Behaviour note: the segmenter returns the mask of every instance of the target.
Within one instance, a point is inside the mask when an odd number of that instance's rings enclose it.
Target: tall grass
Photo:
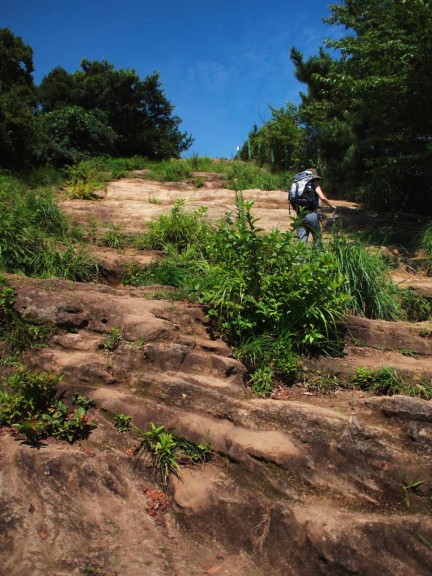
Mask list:
[[[231,162],[227,167],[227,183],[228,187],[239,190],[250,189],[272,190],[287,189],[289,183],[291,179],[289,174],[285,173],[273,174],[253,163],[239,162]]]
[[[184,207],[184,199],[179,199],[175,204],[170,213],[165,215],[161,215],[157,221],[148,223],[148,231],[139,238],[138,242],[140,249],[151,249],[169,251],[170,247],[175,247],[176,251],[181,252],[189,248],[193,245],[198,246],[207,244],[208,238],[211,231],[211,226],[206,217],[207,208],[202,207],[194,211],[187,211]]]
[[[401,308],[397,288],[388,276],[387,265],[379,253],[374,253],[369,250],[357,239],[348,237],[342,233],[336,233],[328,240],[326,248],[336,257],[339,271],[345,279],[341,289],[350,299],[351,312],[356,315],[376,319],[397,320],[401,315]]]
[[[31,189],[27,183],[30,179],[29,175],[24,179],[7,174],[0,174],[0,219],[2,223],[0,230],[0,271],[11,273],[20,273],[31,276],[48,277],[60,277],[69,279],[87,281],[96,279],[98,275],[98,265],[88,257],[81,247],[76,248],[72,245],[68,229],[68,222],[57,206],[50,186]]]
[[[426,266],[428,275],[432,274],[432,221],[425,226],[420,235],[419,242],[419,247],[424,253],[426,257]]]

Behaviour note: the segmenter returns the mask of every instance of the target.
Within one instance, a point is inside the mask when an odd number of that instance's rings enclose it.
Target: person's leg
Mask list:
[[[306,226],[304,218],[299,224],[297,228],[297,236],[299,240],[299,241],[304,242],[306,245],[308,241],[309,232]]]
[[[304,223],[308,233],[312,233],[314,241],[314,248],[320,247],[322,242],[320,224],[318,215],[315,211],[306,215]]]

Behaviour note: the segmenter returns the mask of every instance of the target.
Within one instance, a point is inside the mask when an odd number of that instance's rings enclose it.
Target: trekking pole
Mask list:
[[[335,213],[336,209],[335,208],[332,212],[332,217],[329,219],[328,224],[331,224],[329,225],[333,226],[337,219]],[[328,232],[327,228],[328,227],[324,226],[321,216],[321,209],[319,209],[318,214],[319,221],[324,231]]]

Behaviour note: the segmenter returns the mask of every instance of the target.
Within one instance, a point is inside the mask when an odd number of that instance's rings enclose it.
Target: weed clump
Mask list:
[[[170,472],[179,478],[180,465],[187,465],[200,464],[209,461],[212,455],[210,444],[195,444],[171,432],[166,431],[163,425],[158,426],[151,422],[149,430],[141,430],[135,427],[139,442],[134,451],[135,456],[139,458],[143,455],[149,458],[153,466],[163,485],[167,484]]]
[[[427,400],[432,399],[432,382],[420,381],[413,384],[406,384],[400,374],[395,369],[385,366],[377,370],[371,370],[364,368],[358,368],[356,372],[351,379],[351,384],[356,387],[362,390],[369,391],[377,395],[393,395],[400,394],[413,397],[418,397]]]
[[[79,439],[86,438],[95,425],[89,419],[86,412],[94,405],[87,397],[76,395],[71,399],[74,407],[71,412],[61,397],[57,395],[57,387],[63,378],[49,372],[41,371],[33,371],[22,365],[15,373],[4,380],[0,393],[0,426],[8,426],[14,428],[18,434],[23,435],[30,443],[37,443],[41,440],[50,436],[72,443]]]

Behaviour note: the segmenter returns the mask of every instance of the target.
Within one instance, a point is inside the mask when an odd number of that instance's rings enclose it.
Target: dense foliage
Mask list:
[[[7,29],[0,29],[0,166],[18,168],[30,161],[36,139],[36,132],[34,124],[37,103],[36,88],[33,82],[32,74],[33,70],[33,56],[32,49],[23,42],[21,38],[16,37]]]
[[[137,154],[154,159],[177,157],[191,146],[192,138],[179,130],[180,118],[172,115],[174,107],[167,99],[162,89],[158,72],[141,80],[134,70],[115,70],[113,64],[106,61],[91,61],[84,59],[81,63],[81,70],[69,75],[64,69],[57,67],[44,78],[40,87],[40,99],[43,111],[48,113],[70,107],[78,107],[96,116],[99,122],[105,125],[105,132],[109,127],[115,135],[114,141],[110,142],[111,153],[116,156],[130,156]]]
[[[376,208],[432,213],[432,113],[430,64],[432,57],[432,12],[429,0],[344,0],[331,6],[331,16],[324,21],[338,27],[338,39],[327,41],[317,54],[305,60],[298,50],[292,48],[291,55],[297,78],[307,86],[297,113],[294,108],[279,111],[260,128],[254,128],[242,150],[243,158],[262,158],[265,145],[271,151],[273,167],[298,171],[306,165],[315,165],[327,177],[327,190],[340,196],[359,199]],[[285,136],[284,156],[279,149],[278,128]],[[257,156],[257,144],[261,145],[261,155]],[[286,122],[291,109],[291,126]],[[340,37],[342,27],[347,33]]]
[[[189,148],[193,141],[192,137],[178,128],[182,120],[173,114],[174,107],[165,96],[158,73],[153,73],[142,80],[134,70],[115,69],[114,65],[104,60],[96,61],[82,60],[80,70],[70,74],[61,67],[56,67],[43,79],[40,87],[36,87],[33,80],[33,53],[31,48],[7,29],[0,29],[0,166],[4,168],[22,168],[35,163],[45,164],[49,163],[60,166],[102,154],[109,154],[113,156],[131,156],[137,154],[156,160],[178,156]]]
[[[277,109],[270,106],[270,110],[272,117],[259,128],[255,124],[241,150],[240,156],[244,160],[254,160],[261,165],[265,164],[271,166],[276,170],[286,170],[302,164],[305,160],[305,130],[300,124],[297,107],[288,102],[285,107]]]

